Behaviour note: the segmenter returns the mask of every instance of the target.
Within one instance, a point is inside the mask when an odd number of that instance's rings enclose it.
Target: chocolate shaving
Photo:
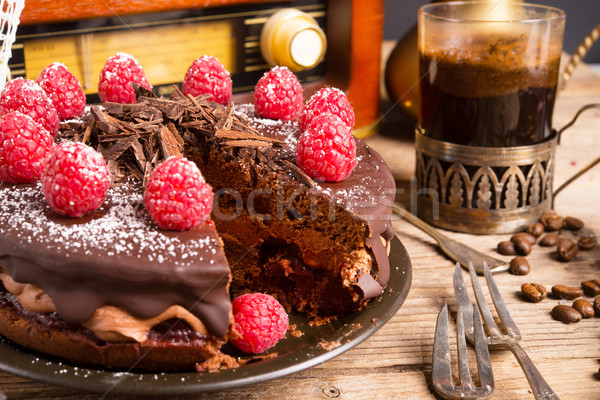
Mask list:
[[[226,129],[230,126],[232,121],[231,120],[233,112],[233,102],[229,102],[224,112],[224,116],[222,116],[215,126],[215,130],[218,132],[220,130]]]
[[[124,163],[127,167],[127,171],[128,171],[138,180],[142,181],[144,178],[144,174],[137,165],[133,164],[130,160],[125,160]]]
[[[169,128],[163,125],[159,135],[161,148],[164,159],[165,159],[171,156],[176,156],[181,157],[183,156],[178,142],[173,135],[169,129]]]
[[[288,169],[290,170],[299,181],[303,182],[312,188],[316,185],[315,181],[303,171],[295,164],[287,160],[280,160],[280,163],[284,165]]]
[[[163,122],[161,121],[148,121],[144,122],[140,122],[136,124],[130,125],[128,125],[128,128],[135,132],[145,131],[148,132],[154,132],[159,130],[159,122]]]
[[[138,101],[143,102],[149,106],[154,108],[164,115],[165,118],[173,120],[178,120],[184,112],[184,108],[180,102],[163,99],[145,97],[141,97]]]
[[[127,136],[119,140],[115,143],[109,148],[100,152],[104,156],[105,160],[116,160],[120,156],[131,146],[133,142],[137,140],[139,136],[135,135]]]
[[[102,143],[105,142],[121,141],[125,138],[136,136],[141,136],[148,135],[148,132],[139,131],[138,133],[134,132],[123,131],[117,134],[106,134],[98,137],[98,142]]]
[[[141,97],[151,97],[153,98],[157,96],[150,90],[142,86],[137,83],[132,81],[131,84],[138,99]]]
[[[228,147],[253,147],[255,148],[270,147],[272,144],[268,142],[256,140],[227,140],[229,141],[224,141],[223,144],[224,145]]]
[[[158,98],[151,92],[137,85],[136,90],[138,103],[132,104],[108,103],[90,106],[90,112],[77,121],[61,125],[61,134],[67,139],[82,141],[97,149],[107,161],[113,181],[117,182],[123,179],[132,178],[140,180],[145,184],[153,170],[164,160],[171,156],[184,156],[183,150],[185,146],[193,146],[201,141],[212,140],[218,145],[228,149],[226,153],[234,159],[239,153],[246,163],[261,162],[275,170],[281,170],[279,151],[286,143],[277,139],[265,137],[249,125],[245,116],[236,112],[232,102],[226,107],[210,101],[210,95],[192,96],[184,96],[177,88],[170,98]],[[314,182],[307,177],[294,165],[292,168],[301,181],[314,185]]]
[[[116,160],[108,160],[107,162],[107,166],[112,177],[115,177],[119,175],[119,166]]]
[[[139,168],[143,171],[145,171],[146,159],[146,158],[142,144],[138,141],[140,140],[136,140],[136,141],[132,143],[132,148],[135,159]]]
[[[81,138],[81,142],[88,144],[90,143],[90,138],[93,127],[93,125],[87,125],[84,131],[83,137]]]
[[[182,149],[185,143],[184,140],[179,133],[175,125],[175,124],[170,121],[168,121],[166,125],[169,130],[180,147]]]
[[[110,102],[106,102],[108,103],[103,103],[102,107],[110,114],[115,115],[120,115],[124,113],[126,105],[125,104]],[[99,106],[91,106],[95,108]]]
[[[153,135],[148,138],[148,140],[142,142],[142,145],[144,150],[144,154],[146,159],[152,159],[157,152],[158,154],[158,142],[156,138],[156,135]]]
[[[148,180],[151,174],[158,163],[159,159],[159,153],[157,152],[151,161],[146,163],[145,168],[145,170],[143,180],[143,187],[145,187]]]
[[[215,133],[214,137],[219,138],[230,139],[235,140],[242,139],[268,142],[276,144],[283,144],[286,142],[274,138],[270,138],[257,134],[249,132],[244,132],[225,129],[218,129]]]
[[[206,94],[196,97],[192,96],[194,95],[188,94],[187,99],[189,99],[196,107],[201,108],[203,107],[199,104],[202,102],[206,102],[207,99],[211,98],[211,96],[210,94]],[[183,96],[180,91],[181,96]]]
[[[102,109],[98,106],[92,106],[90,109],[91,114],[95,117],[97,127],[104,132],[108,134],[115,134],[121,131],[118,120],[104,113]]]

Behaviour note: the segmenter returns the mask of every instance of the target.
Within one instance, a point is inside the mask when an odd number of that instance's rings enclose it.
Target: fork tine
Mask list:
[[[463,316],[464,314],[460,304],[458,308],[457,321],[457,355],[459,370],[459,374],[462,387],[470,389],[473,388],[473,384],[470,372],[466,343]]]
[[[478,325],[475,330],[477,336],[476,343],[476,352],[478,371],[481,387],[474,387],[468,364],[468,357],[464,331],[463,308],[459,306],[457,318],[457,339],[460,385],[454,385],[452,375],[449,336],[448,311],[447,303],[444,304],[437,317],[433,348],[432,371],[432,380],[435,391],[445,399],[480,399],[490,397],[494,391],[494,384],[489,354],[478,311],[474,309],[471,317],[475,317]]]
[[[499,317],[507,331],[508,335],[520,338],[520,332],[509,311],[492,276],[486,263],[484,261],[483,265],[484,273],[489,290],[495,307]]]
[[[475,294],[476,299],[480,312],[482,318],[491,336],[497,336],[502,335],[502,333],[495,322],[480,285],[474,268],[471,262],[469,268],[472,284]]]
[[[481,387],[493,390],[494,386],[494,382],[493,373],[491,365],[491,360],[487,343],[482,324],[480,315],[477,309],[473,309],[474,333],[474,340],[479,379]]]
[[[459,309],[462,308],[465,334],[470,341],[473,342],[473,322],[472,318],[473,312],[473,308],[462,274],[461,265],[457,263],[454,274],[453,281],[455,295]]]
[[[451,367],[449,336],[448,309],[446,302],[438,314],[435,331],[433,350],[432,375],[432,379],[435,389],[441,394],[445,393],[453,388],[453,383]]]

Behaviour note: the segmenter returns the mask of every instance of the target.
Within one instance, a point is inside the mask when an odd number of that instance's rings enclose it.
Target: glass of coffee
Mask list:
[[[418,45],[420,65],[420,104],[419,125],[424,134],[430,138],[461,145],[491,147],[522,146],[541,142],[551,137],[553,108],[555,102],[565,19],[564,11],[556,8],[519,2],[495,1],[483,2],[454,1],[428,4],[420,8],[418,19]]]
[[[418,21],[418,50],[420,66],[420,90],[419,123],[415,134],[417,197],[417,215],[438,227],[472,233],[505,233],[518,231],[537,220],[551,205],[556,135],[552,127],[552,116],[556,95],[565,18],[564,12],[555,8],[518,2],[494,1],[449,1],[433,3],[420,7]]]

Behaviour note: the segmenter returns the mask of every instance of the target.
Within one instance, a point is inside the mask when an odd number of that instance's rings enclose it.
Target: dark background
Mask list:
[[[567,53],[571,54],[583,39],[600,21],[600,0],[533,0],[528,2],[556,7],[565,11],[566,15],[565,36],[563,48]],[[417,21],[417,11],[420,6],[429,2],[425,0],[384,0],[385,9],[384,24],[384,40],[396,40],[402,37]],[[586,55],[584,61],[588,63],[600,63],[600,40],[598,40]]]

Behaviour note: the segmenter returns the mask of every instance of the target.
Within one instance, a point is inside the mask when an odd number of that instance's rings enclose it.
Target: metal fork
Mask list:
[[[454,385],[452,376],[449,337],[448,318],[448,308],[446,302],[438,315],[434,339],[432,367],[432,379],[435,391],[446,399],[470,399],[489,398],[494,392],[494,383],[490,356],[478,310],[471,310],[472,314],[470,319],[475,325],[474,335],[476,356],[480,386],[475,386],[471,377],[468,360],[463,317],[463,309],[459,305],[457,319],[457,354],[460,385]]]
[[[429,235],[437,242],[441,250],[450,258],[454,261],[459,263],[467,270],[469,262],[475,261],[475,265],[481,265],[484,261],[489,265],[492,273],[503,272],[509,270],[509,263],[503,260],[498,259],[476,250],[466,244],[452,239],[444,234],[439,230],[430,225],[395,202],[392,207],[394,212],[405,220]],[[481,274],[484,272],[480,269],[476,271]]]
[[[518,343],[521,339],[521,335],[517,326],[512,317],[486,264],[484,262],[483,267],[485,279],[495,307],[506,333],[502,332],[494,320],[472,264],[469,265],[469,271],[478,306],[487,332],[487,343],[490,348],[508,348],[514,354],[525,373],[536,399],[559,399],[544,379],[527,354]],[[457,265],[454,274],[454,289],[457,303],[464,308],[465,330],[465,335],[470,342],[475,343],[475,331],[472,324],[478,322],[470,319],[471,312],[473,308],[462,275],[461,266]]]

